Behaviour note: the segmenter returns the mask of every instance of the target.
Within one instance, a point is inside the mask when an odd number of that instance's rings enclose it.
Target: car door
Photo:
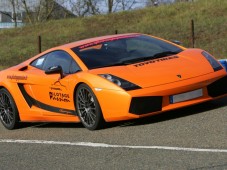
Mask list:
[[[74,97],[74,88],[76,83],[76,79],[72,79],[72,74],[80,70],[79,66],[76,63],[72,57],[66,52],[61,50],[57,50],[39,58],[32,62],[31,65],[35,67],[39,70],[34,73],[37,78],[36,83],[32,84],[31,87],[32,92],[38,107],[42,108],[45,115],[68,114],[75,114]],[[59,73],[45,74],[46,70],[53,68],[58,66],[62,66],[63,78]]]

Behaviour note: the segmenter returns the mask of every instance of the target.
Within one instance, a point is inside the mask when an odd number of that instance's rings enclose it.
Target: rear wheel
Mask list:
[[[10,130],[14,129],[18,126],[19,118],[18,110],[16,105],[14,101],[12,96],[11,95],[7,90],[3,88],[4,89],[0,89],[0,119],[5,128],[9,129]]]
[[[92,130],[96,130],[101,128],[102,126],[103,128],[104,121],[101,109],[97,99],[90,87],[85,84],[80,84],[76,92],[76,106],[78,115],[82,123],[87,129]]]

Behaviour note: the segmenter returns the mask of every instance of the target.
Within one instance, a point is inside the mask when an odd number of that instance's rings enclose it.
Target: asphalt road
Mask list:
[[[97,131],[89,131],[83,128],[81,124],[40,123],[27,124],[23,124],[20,129],[10,131],[5,129],[0,124],[0,170],[17,169],[29,170],[36,169],[94,169],[171,169],[180,169],[203,170],[218,169],[222,170],[227,169],[227,97],[210,102],[169,112],[144,119],[109,124],[105,129]],[[82,147],[80,142],[84,142]]]

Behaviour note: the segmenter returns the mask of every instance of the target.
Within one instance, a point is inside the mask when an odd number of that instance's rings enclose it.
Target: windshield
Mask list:
[[[125,65],[132,64],[143,61],[148,60],[154,59],[176,54],[182,51],[182,49],[178,47],[163,41],[146,35],[135,34],[133,35],[116,37],[93,42],[88,44],[81,45],[72,49],[80,58],[89,69],[99,68],[117,65]]]

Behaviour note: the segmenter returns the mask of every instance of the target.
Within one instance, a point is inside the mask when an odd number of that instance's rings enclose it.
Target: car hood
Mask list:
[[[213,69],[205,57],[202,56],[202,50],[198,49],[188,49],[178,54],[157,59],[155,59],[124,66],[118,66],[108,67],[91,70],[89,71],[95,74],[111,74],[126,80],[140,86],[144,88],[154,86],[161,85],[192,78],[207,74],[214,72]]]

